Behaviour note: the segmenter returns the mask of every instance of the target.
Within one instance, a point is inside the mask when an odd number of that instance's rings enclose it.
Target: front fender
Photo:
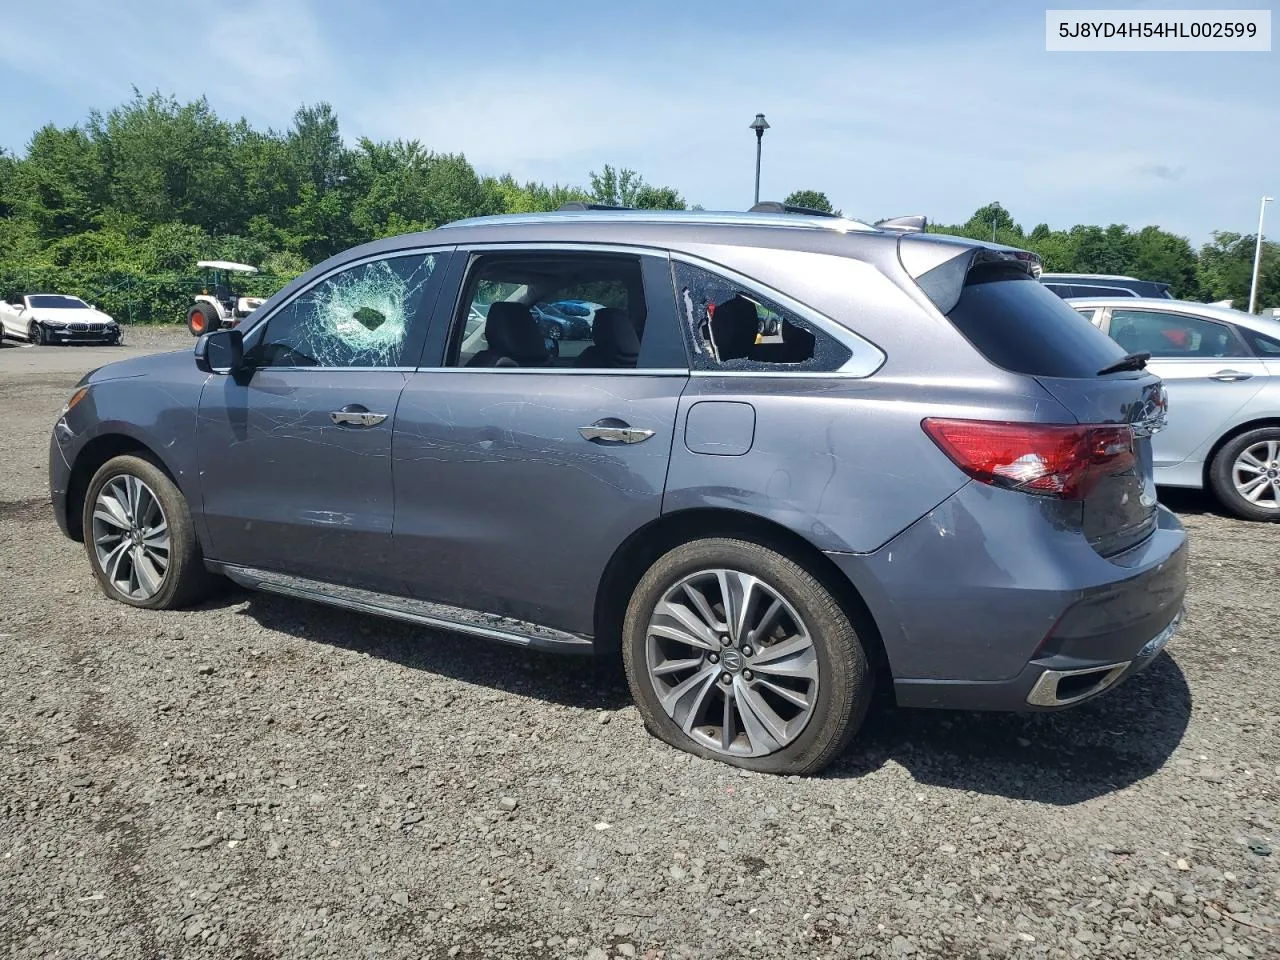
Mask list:
[[[203,378],[193,367],[185,367],[172,377],[152,375],[106,380],[91,384],[83,399],[55,424],[52,443],[69,468],[65,483],[59,484],[55,476],[56,460],[51,456],[51,488],[55,500],[59,495],[57,487],[62,485],[63,509],[70,513],[68,498],[76,493],[98,467],[122,447],[141,447],[148,451],[170,475],[186,499],[202,541],[204,537],[200,480],[196,455],[196,419]]]

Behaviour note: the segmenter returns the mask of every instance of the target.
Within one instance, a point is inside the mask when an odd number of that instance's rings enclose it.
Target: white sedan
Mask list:
[[[115,344],[120,342],[121,332],[117,323],[109,316],[75,296],[55,294],[27,294],[15,298],[10,302],[0,301],[0,336],[42,345],[55,343],[84,342]]]

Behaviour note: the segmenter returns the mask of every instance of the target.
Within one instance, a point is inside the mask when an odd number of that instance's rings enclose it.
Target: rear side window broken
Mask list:
[[[713,272],[678,261],[673,266],[679,308],[695,371],[822,372],[837,370],[849,360],[852,351],[793,312]]]

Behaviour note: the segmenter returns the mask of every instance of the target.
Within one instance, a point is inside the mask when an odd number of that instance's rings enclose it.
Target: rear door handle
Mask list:
[[[371,412],[361,404],[348,404],[341,409],[330,413],[330,418],[336,425],[355,427],[372,427],[380,424],[387,419],[387,415]]]
[[[1248,380],[1254,375],[1246,372],[1231,370],[1222,370],[1210,376],[1210,379],[1221,382],[1235,382]]]
[[[632,444],[641,442],[653,436],[654,431],[650,429],[632,427],[624,421],[613,418],[606,418],[591,425],[578,428],[580,435],[588,441],[600,444]]]

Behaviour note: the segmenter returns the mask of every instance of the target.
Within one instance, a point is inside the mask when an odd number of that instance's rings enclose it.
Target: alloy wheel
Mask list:
[[[1247,447],[1240,452],[1232,466],[1231,477],[1236,491],[1249,503],[1264,509],[1280,511],[1280,440],[1264,440]]]
[[[730,569],[707,569],[688,575],[665,592],[652,613],[646,635],[646,661],[649,679],[665,713],[695,742],[720,754],[755,757],[771,754],[794,742],[814,715],[819,686],[819,663],[812,638],[800,615],[772,586],[752,574]]]
[[[98,564],[118,593],[135,600],[149,600],[157,594],[163,585],[170,564],[170,544],[167,520],[158,498],[149,486],[140,479],[129,474],[121,474],[110,479],[97,494],[92,517],[93,544]]]

